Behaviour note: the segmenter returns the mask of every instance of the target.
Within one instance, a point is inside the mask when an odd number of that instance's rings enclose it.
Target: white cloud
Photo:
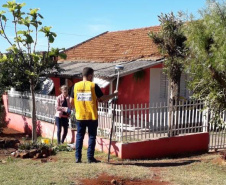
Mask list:
[[[111,25],[111,21],[109,19],[101,17],[94,17],[88,20],[89,23],[85,25],[85,26],[89,32],[89,33],[94,35],[97,34],[107,31],[110,31],[112,26]]]
[[[110,26],[102,24],[89,24],[91,25],[87,25],[88,29],[90,33],[95,34],[102,32],[108,31],[110,27]]]

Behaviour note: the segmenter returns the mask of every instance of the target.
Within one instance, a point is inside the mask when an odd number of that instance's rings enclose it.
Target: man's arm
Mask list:
[[[74,98],[70,97],[70,103],[72,108],[74,108]]]
[[[71,90],[70,97],[70,103],[72,108],[76,108],[74,106],[74,87],[73,85]]]
[[[99,98],[98,101],[105,102],[109,100],[118,95],[118,92],[108,95],[104,95]]]
[[[112,94],[108,95],[104,95],[102,91],[98,85],[96,83],[95,85],[95,91],[97,98],[97,100],[101,102],[105,102],[109,100],[118,95],[118,92],[116,91]]]

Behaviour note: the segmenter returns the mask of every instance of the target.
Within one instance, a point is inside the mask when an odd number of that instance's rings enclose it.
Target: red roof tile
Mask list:
[[[122,61],[123,62],[135,60],[140,59],[151,59],[155,60],[163,58],[159,52],[157,47],[152,41],[148,35],[149,31],[157,32],[160,30],[160,26],[153,26],[155,27],[150,27],[120,31],[110,32],[106,32],[102,34],[88,40],[84,42],[67,49],[65,52],[67,55],[67,61],[85,61],[108,62],[118,62]]]

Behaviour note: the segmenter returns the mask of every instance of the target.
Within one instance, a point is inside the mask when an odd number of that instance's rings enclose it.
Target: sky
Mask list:
[[[167,13],[174,12],[176,15],[179,10],[189,14],[193,14],[197,18],[199,17],[198,10],[204,8],[206,1],[204,0],[16,0],[16,2],[21,3],[26,2],[24,9],[27,13],[30,8],[38,8],[40,9],[39,13],[44,17],[42,26],[52,26],[52,31],[56,33],[57,37],[51,47],[66,48],[71,47],[106,31],[115,31],[146,27],[159,25],[158,16],[162,13]],[[47,49],[47,41],[43,34],[39,34],[38,39],[37,50],[42,51]],[[14,28],[9,19],[6,29],[6,32],[12,41],[14,37]],[[4,53],[10,45],[0,36],[0,52]],[[6,3],[7,0],[0,0],[0,11],[4,10],[1,5]]]

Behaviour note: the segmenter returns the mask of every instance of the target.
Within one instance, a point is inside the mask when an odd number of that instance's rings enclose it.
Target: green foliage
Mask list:
[[[137,82],[143,79],[144,79],[145,73],[145,71],[143,70],[142,70],[135,72],[133,75],[133,79]]]
[[[53,43],[56,36],[57,36],[56,33],[50,31],[52,27],[49,27],[45,26],[46,27],[42,27],[40,30],[40,32],[43,32],[48,39],[49,43]]]
[[[59,152],[60,151],[69,151],[70,152],[74,150],[70,147],[65,145],[59,145],[54,147],[53,146],[53,151],[55,151],[55,153]]]
[[[0,87],[8,87],[12,86],[19,90],[26,91],[30,89],[30,83],[32,82],[34,86],[38,83],[39,76],[47,73],[51,70],[55,69],[57,71],[61,70],[56,62],[58,56],[65,58],[65,54],[62,54],[61,49],[55,48],[57,49],[52,48],[50,53],[50,43],[53,43],[55,38],[57,35],[51,31],[51,27],[45,26],[39,29],[39,26],[42,25],[41,19],[44,17],[39,13],[39,8],[32,9],[27,13],[22,11],[26,3],[16,3],[16,1],[8,1],[7,3],[1,6],[7,10],[3,11],[0,11],[0,35],[8,41],[11,46],[7,49],[7,54],[2,55],[0,52]],[[38,32],[43,33],[47,38],[48,51],[40,53],[41,52],[36,52],[36,46],[38,42]],[[5,27],[11,22],[6,18],[11,16],[7,14],[11,14],[13,17],[11,24],[15,27],[15,35],[14,40],[10,40],[5,31]],[[18,25],[22,26],[18,31],[17,27]]]
[[[178,103],[179,98],[180,94],[180,80],[182,72],[184,69],[184,60],[186,55],[187,49],[185,44],[186,38],[184,35],[182,28],[183,28],[182,14],[180,12],[178,16],[175,16],[172,12],[169,14],[162,14],[158,16],[160,21],[161,29],[159,33],[150,32],[149,35],[153,42],[158,45],[159,49],[163,56],[165,56],[164,67],[164,71],[167,75],[169,80],[169,83],[168,83],[170,91],[169,92],[168,99],[170,110],[173,109],[173,105],[177,103]],[[170,122],[169,125],[171,125]]]
[[[51,70],[59,71],[60,69],[56,59],[58,56],[62,56],[60,52],[54,52],[50,54],[50,44],[54,42],[56,35],[57,34],[51,31],[51,27],[45,26],[39,28],[40,25],[42,25],[41,19],[43,19],[42,15],[38,13],[39,9],[32,9],[28,12],[24,12],[23,9],[26,3],[17,3],[13,0],[14,1],[7,1],[7,3],[1,6],[7,11],[0,11],[0,36],[7,40],[10,45],[7,51],[7,54],[5,55],[0,54],[0,86],[16,86],[18,90],[26,90],[30,89],[33,98],[32,105],[33,108],[32,113],[32,123],[33,127],[37,127],[36,126],[34,91],[36,84],[38,84],[39,76],[47,74]],[[46,52],[36,52],[36,46],[38,42],[38,33],[44,33],[44,34],[47,39],[47,44],[48,48]],[[9,23],[14,26],[15,36],[13,40],[10,40],[5,30]],[[33,133],[32,138],[35,142],[37,138],[36,133]],[[6,18],[11,16],[10,15],[14,18],[11,21]],[[18,26],[25,29],[18,30]],[[60,51],[57,48],[56,51]]]
[[[29,150],[34,149],[41,150],[46,149],[48,150],[52,148],[52,146],[50,145],[45,144],[36,142],[37,143],[31,142],[27,142],[20,144],[18,148],[20,150]]]
[[[9,87],[14,87],[18,90],[20,91],[24,91],[29,90],[30,85],[29,84],[29,80],[24,72],[25,65],[24,67],[23,64],[21,60],[18,60],[18,62],[14,62],[16,61],[12,59],[14,58],[8,58],[7,56],[13,54],[7,53],[9,54],[0,55],[0,94],[1,94],[7,89],[9,89]]]
[[[183,62],[186,55],[187,50],[184,43],[186,39],[182,30],[183,26],[182,15],[181,13],[176,17],[172,12],[169,14],[160,14],[159,19],[161,27],[161,31],[158,33],[151,32],[150,31],[149,36],[153,41],[153,42],[157,44],[159,48],[161,53],[165,56],[166,59],[164,63],[165,69],[166,74],[167,72],[168,77],[175,81],[181,80],[180,79],[180,77],[183,70]]]
[[[66,54],[62,52],[63,50],[64,52],[65,48],[60,49],[58,48],[51,48],[50,54],[49,52],[50,57],[58,56],[63,59],[66,59],[67,57],[67,55]]]
[[[186,43],[189,48],[190,53],[186,63],[187,63],[186,69],[190,75],[191,79],[189,85],[193,92],[195,97],[199,99],[207,100],[208,106],[213,108],[217,119],[220,110],[226,110],[226,28],[226,2],[218,3],[214,1],[207,1],[207,5],[204,10],[200,11],[201,19],[199,20],[194,20],[192,18],[184,29],[187,39]]]

